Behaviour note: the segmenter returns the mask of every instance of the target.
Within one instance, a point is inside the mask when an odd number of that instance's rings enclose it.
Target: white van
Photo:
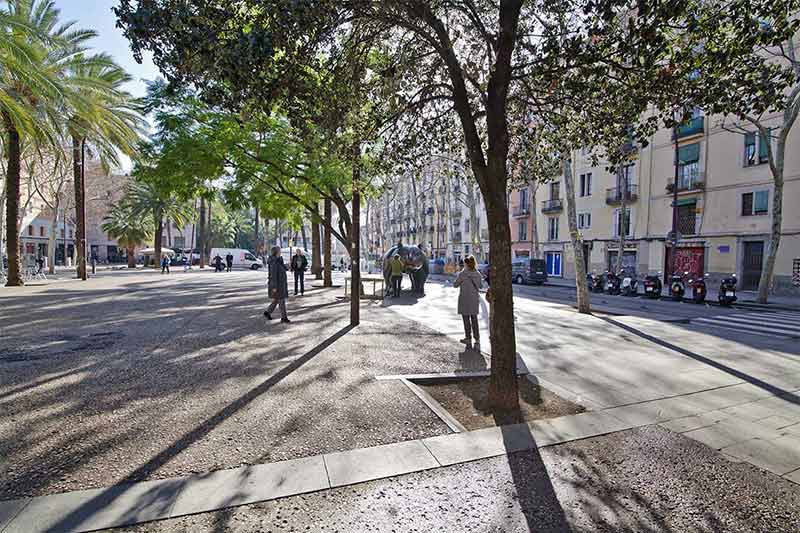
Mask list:
[[[233,267],[243,267],[253,270],[257,270],[263,267],[262,261],[251,252],[244,249],[212,248],[209,257],[209,264],[214,265],[214,259],[218,254],[225,266],[225,257],[229,254],[233,256]]]

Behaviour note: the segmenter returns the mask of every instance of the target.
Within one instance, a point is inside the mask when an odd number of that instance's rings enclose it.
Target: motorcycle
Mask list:
[[[605,288],[606,292],[610,295],[616,295],[620,294],[620,289],[621,281],[620,277],[612,272],[606,272],[606,283]]]
[[[670,278],[670,294],[675,301],[682,302],[685,294],[685,286],[684,277],[678,273],[674,273]],[[684,276],[688,274],[688,272],[684,272]]]
[[[624,269],[621,272],[622,281],[621,284],[621,291],[624,296],[638,296],[638,280],[636,277],[626,273]]]
[[[705,302],[707,291],[706,283],[705,278],[709,276],[709,274],[704,274],[706,275],[689,280],[689,284],[692,289],[692,296],[694,303],[701,304]]]
[[[644,292],[647,297],[653,299],[657,299],[661,297],[662,293],[662,284],[661,280],[662,272],[658,272],[656,275],[650,274],[646,275],[643,282],[644,288]]]
[[[587,275],[587,282],[588,290],[592,292],[599,293],[603,293],[603,278],[594,272]]]
[[[723,278],[721,281],[718,293],[718,301],[721,306],[729,306],[737,300],[736,292],[737,278],[736,274],[732,274],[731,276]]]

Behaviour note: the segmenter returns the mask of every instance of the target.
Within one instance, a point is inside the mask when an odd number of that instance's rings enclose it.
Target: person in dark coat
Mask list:
[[[294,294],[298,295],[298,284],[301,296],[304,294],[304,276],[308,266],[308,261],[306,257],[298,247],[295,254],[292,258],[291,263],[291,267],[294,277]]]
[[[271,314],[277,306],[280,306],[281,316],[281,322],[286,323],[290,322],[287,316],[286,307],[286,301],[288,293],[287,268],[283,260],[280,247],[274,246],[271,250],[271,254],[267,262],[268,272],[268,294],[271,302],[264,315],[268,320],[272,320]]]
[[[166,272],[168,275],[170,272],[169,268],[170,266],[170,260],[168,256],[164,255],[161,260],[161,268],[162,266],[161,273],[163,274]]]
[[[232,270],[233,263],[234,257],[231,253],[228,253],[225,258],[227,268],[227,272],[231,272]]]
[[[217,254],[214,258],[215,272],[219,272],[223,271],[222,260],[221,256]]]

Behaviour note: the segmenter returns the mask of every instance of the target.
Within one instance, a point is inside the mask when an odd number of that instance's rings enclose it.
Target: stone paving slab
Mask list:
[[[783,475],[783,477],[795,483],[800,484],[800,469],[798,469]]]
[[[772,440],[753,439],[723,448],[725,453],[738,457],[767,470],[779,475],[783,475],[800,468],[800,436],[789,435]]]
[[[534,421],[529,424],[538,445],[543,446],[601,435],[635,427],[635,425],[622,420],[612,414],[610,409],[605,411],[589,412],[550,419]]]
[[[188,478],[172,508],[172,515],[176,516],[209,511],[239,505],[321,490],[329,487],[327,474],[322,456],[311,457],[266,464],[245,466],[240,468],[217,471]]]
[[[427,438],[422,441],[440,464],[444,466],[502,455],[506,453],[531,449],[541,444],[536,441],[528,424],[516,424],[500,427],[488,428],[451,435]]]
[[[24,499],[6,501],[0,501],[0,532],[2,532],[5,528],[29,502],[29,497]]]
[[[1,533],[30,533],[37,532],[60,533],[89,531],[132,524],[170,517],[173,504],[186,478],[174,478],[165,480],[148,481],[124,485],[118,485],[103,489],[84,490],[32,498],[20,513],[3,529]]]
[[[386,445],[327,454],[324,457],[331,487],[346,485],[434,468],[440,466],[434,457],[421,441],[415,440]]]

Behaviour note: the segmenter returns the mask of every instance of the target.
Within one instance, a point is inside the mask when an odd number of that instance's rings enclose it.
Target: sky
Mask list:
[[[127,88],[135,97],[144,96],[146,92],[146,87],[143,80],[154,80],[159,74],[158,70],[153,63],[149,54],[144,56],[142,64],[138,64],[134,58],[127,40],[120,29],[116,27],[116,18],[110,9],[119,3],[115,0],[55,0],[56,7],[61,10],[61,20],[66,21],[76,21],[78,27],[92,29],[99,33],[98,37],[90,41],[90,45],[98,52],[104,52],[110,54],[120,66],[124,68],[134,79],[129,84]]]

